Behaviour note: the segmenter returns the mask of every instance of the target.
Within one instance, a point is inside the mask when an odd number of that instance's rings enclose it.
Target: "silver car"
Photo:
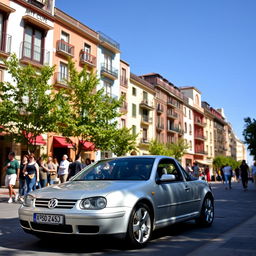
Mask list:
[[[43,237],[54,234],[84,235],[121,235],[125,238],[135,247],[142,247],[149,241],[153,230],[175,223],[195,219],[198,224],[205,226],[210,226],[214,218],[214,198],[209,184],[205,181],[195,179],[188,174],[175,159],[164,156],[133,156],[114,158],[100,161],[84,169],[69,181],[63,184],[55,185],[31,192],[26,196],[23,204],[19,210],[20,223],[24,231]]]

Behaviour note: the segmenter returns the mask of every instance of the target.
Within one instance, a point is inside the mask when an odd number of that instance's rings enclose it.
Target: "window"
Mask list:
[[[68,65],[66,63],[60,62],[60,66],[59,81],[62,82],[66,82],[66,81],[68,78]]]
[[[136,130],[136,126],[134,124],[132,127],[132,134],[135,135],[137,134]]]
[[[148,132],[146,128],[143,128],[143,140],[146,141],[147,141],[147,134]]]
[[[3,31],[4,25],[3,27],[4,23],[4,17],[2,13],[0,13],[0,42],[2,47],[3,42],[2,41],[3,35]]]
[[[122,85],[126,85],[127,84],[126,73],[126,69],[122,68],[121,71],[121,83]]]
[[[189,135],[192,135],[192,126],[193,125],[189,124]]]
[[[136,96],[136,88],[134,87],[132,87],[132,95],[135,96]]]
[[[104,67],[108,70],[112,70],[112,57],[110,55],[104,54]]]
[[[42,31],[41,31],[29,26],[27,26],[25,27],[24,36],[23,53],[23,57],[42,63],[43,61],[43,48],[42,50],[43,42],[43,35]]]
[[[189,143],[190,149],[191,151],[192,149],[192,143],[191,139]]]
[[[69,34],[63,31],[61,33],[61,40],[66,41],[64,42],[69,43],[70,42],[70,38]]]
[[[189,110],[189,119],[191,119],[191,110]]]
[[[136,104],[132,104],[132,117],[136,117]]]
[[[199,105],[199,98],[198,94],[196,94],[195,99],[196,106],[197,105]]]
[[[84,45],[83,60],[88,62],[92,62],[91,51],[91,46],[85,43]]]
[[[184,114],[185,118],[187,114],[187,110],[185,106],[184,107]]]
[[[106,95],[110,96],[111,98],[112,96],[112,83],[108,81],[104,80],[103,83],[104,88]]]
[[[3,78],[4,70],[2,69],[0,69],[0,82],[3,82]]]
[[[143,102],[148,103],[148,93],[144,91],[143,92]]]
[[[184,127],[185,129],[185,133],[187,133],[187,123],[185,121]]]
[[[125,128],[126,126],[126,120],[125,119],[121,119],[121,128]]]

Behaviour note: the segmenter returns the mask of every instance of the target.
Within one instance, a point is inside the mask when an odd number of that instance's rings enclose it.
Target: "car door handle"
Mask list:
[[[190,190],[190,187],[186,187],[185,190],[188,191]]]

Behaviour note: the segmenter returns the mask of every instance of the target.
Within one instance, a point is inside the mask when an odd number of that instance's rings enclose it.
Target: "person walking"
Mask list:
[[[62,160],[60,163],[58,173],[60,180],[61,184],[62,183],[66,182],[68,175],[69,168],[70,162],[66,159],[68,159],[68,156],[67,155],[63,155]]]
[[[6,173],[5,180],[5,184],[8,188],[9,192],[9,198],[8,203],[13,203],[13,199],[12,197],[14,194],[14,200],[16,203],[18,199],[18,195],[13,188],[13,186],[15,186],[17,178],[18,179],[20,171],[20,167],[19,163],[15,158],[15,154],[14,152],[10,152],[8,155],[8,159],[5,163],[3,169]]]
[[[192,175],[193,171],[189,163],[187,163],[186,168],[187,173],[191,175]]]
[[[240,169],[237,167],[235,170],[236,181],[239,183],[240,177]]]
[[[25,175],[23,171],[25,166],[28,162],[28,155],[24,155],[21,162],[20,166],[19,183],[19,199],[22,203],[24,200],[24,196],[26,192],[26,182]]]
[[[43,188],[47,186],[48,168],[47,170],[46,164],[43,158],[41,156],[38,161],[39,171],[39,178],[40,188]]]
[[[198,179],[199,179],[200,173],[200,169],[198,165],[198,163],[194,163],[193,167],[192,168],[193,172],[193,176],[197,178]]]
[[[40,182],[39,181],[39,167],[35,159],[34,153],[30,153],[29,156],[29,162],[25,165],[24,170],[25,177],[26,179],[27,189],[26,193],[28,193],[36,189],[36,183]]]
[[[248,185],[248,176],[249,166],[247,165],[245,160],[242,160],[242,164],[240,166],[241,178],[244,191],[247,191]]]
[[[204,170],[204,171],[206,178],[207,182],[210,182],[211,180],[210,174],[210,170],[208,166],[206,166]]]
[[[230,190],[232,188],[231,185],[232,171],[232,167],[227,164],[223,167],[223,172],[225,180],[225,189],[228,189],[228,185]]]
[[[53,183],[56,181],[57,175],[57,169],[58,165],[54,164],[53,159],[51,156],[49,156],[47,162],[46,166],[48,173],[48,181],[49,185],[55,184]]]
[[[76,156],[75,161],[70,164],[69,167],[69,171],[68,180],[82,170],[83,168],[81,161],[81,156],[80,154]]]
[[[254,185],[255,187],[256,185],[256,161],[254,161],[254,163],[251,169],[252,169],[252,174]]]

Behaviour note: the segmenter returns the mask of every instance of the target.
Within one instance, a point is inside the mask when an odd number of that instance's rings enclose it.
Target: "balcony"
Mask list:
[[[141,123],[145,125],[148,125],[152,123],[152,117],[150,117],[147,115],[142,115],[141,119]]]
[[[181,135],[184,134],[184,131],[180,128],[178,126],[172,125],[168,127],[167,131],[171,133],[177,133]]]
[[[168,99],[167,104],[168,106],[173,108],[177,108],[178,106],[177,102],[171,99]]]
[[[195,134],[195,139],[203,141],[207,140],[206,139],[206,137],[204,135],[200,134]]]
[[[150,103],[147,99],[143,99],[140,104],[140,107],[144,109],[151,110],[153,110],[154,109],[153,104],[154,103]]]
[[[101,74],[113,80],[116,80],[118,77],[118,70],[114,68],[111,66],[107,66],[106,64],[102,63],[101,66]]]
[[[177,119],[178,117],[178,113],[174,112],[176,111],[168,110],[167,113],[167,117],[171,119]]]
[[[120,44],[102,32],[98,31],[100,42],[101,40],[101,45],[102,45],[107,48],[114,52],[115,53],[119,53],[120,51]]]
[[[68,85],[68,75],[63,73],[57,72],[55,73],[54,74],[54,80],[55,86],[62,87],[62,88],[66,88]]]
[[[56,49],[57,53],[67,57],[74,57],[74,46],[68,43],[63,40],[58,40],[57,43],[57,45]]]
[[[91,67],[96,67],[96,57],[89,53],[90,52],[85,51],[81,51],[80,58],[80,63],[84,65],[87,65]]]
[[[141,144],[145,145],[149,145],[150,143],[148,139],[146,138],[142,138],[140,142]]]
[[[160,123],[158,123],[156,124],[156,128],[159,132],[160,131],[164,130],[164,124]]]
[[[12,36],[5,33],[1,33],[3,34],[0,34],[0,57],[2,57],[6,58],[10,55],[11,51],[11,46]]]
[[[196,154],[205,155],[207,154],[205,150],[204,149],[200,149],[199,147],[199,149],[195,148],[195,152]]]
[[[200,126],[201,127],[205,127],[206,126],[206,122],[205,124],[201,119],[195,119],[194,122],[194,124]]]
[[[122,76],[121,75],[120,82],[121,86],[128,88],[128,79]]]
[[[120,108],[120,112],[123,114],[127,113],[128,109],[128,107],[127,102],[123,102],[123,103]]]
[[[31,43],[25,41],[21,43],[20,52],[20,62],[24,64],[29,64],[35,67],[40,68],[44,65],[49,65],[50,57],[50,52],[44,49],[37,46],[31,44]]]
[[[162,114],[164,112],[164,108],[163,107],[161,104],[158,104],[157,106],[157,110],[156,108],[158,114]]]

